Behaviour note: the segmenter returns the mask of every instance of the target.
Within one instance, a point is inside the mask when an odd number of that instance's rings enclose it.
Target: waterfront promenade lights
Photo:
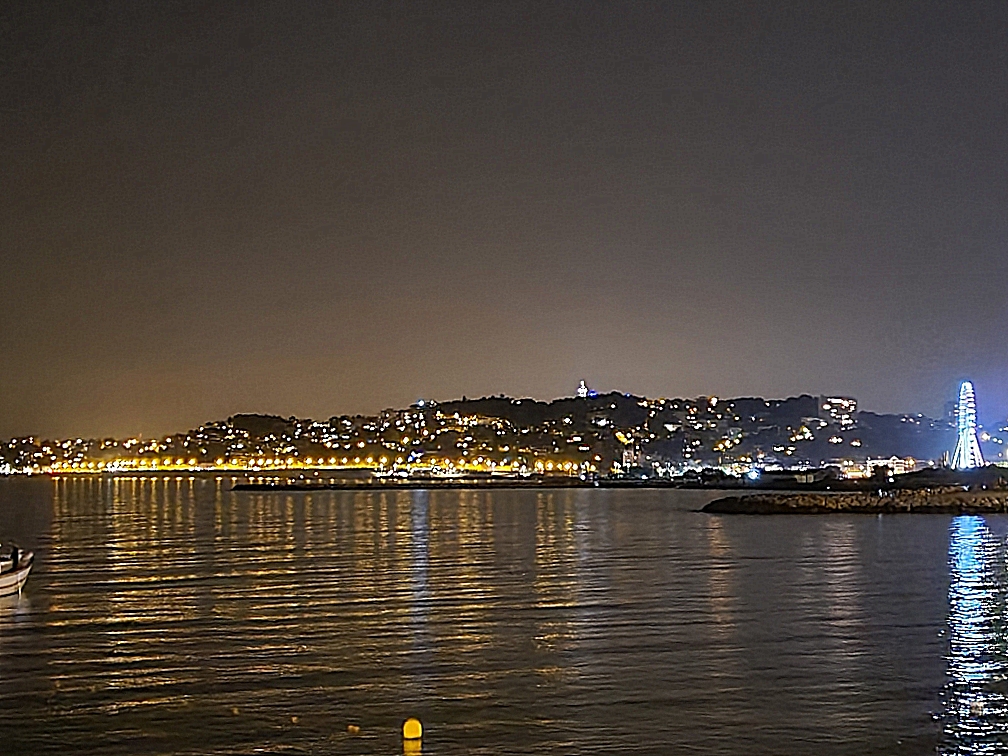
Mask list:
[[[954,469],[962,470],[980,467],[985,465],[979,445],[976,430],[976,408],[973,384],[969,381],[963,381],[960,387],[957,415],[957,421],[958,439],[952,463]]]

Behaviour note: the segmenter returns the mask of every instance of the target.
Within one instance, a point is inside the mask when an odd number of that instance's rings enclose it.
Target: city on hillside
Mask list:
[[[0,446],[0,472],[8,474],[200,471],[276,472],[320,469],[369,471],[382,475],[419,476],[495,475],[500,476],[564,475],[584,477],[671,477],[712,469],[731,476],[759,475],[766,471],[828,469],[841,478],[865,478],[882,466],[896,474],[949,465],[957,445],[957,419],[960,405],[950,404],[945,418],[935,419],[919,415],[878,414],[859,410],[854,397],[805,395],[784,399],[741,398],[653,399],[616,392],[594,393],[582,381],[574,396],[547,402],[498,396],[442,402],[420,400],[405,409],[390,409],[373,416],[341,416],[318,420],[243,413],[181,433],[158,438],[42,439],[31,437],[11,439]],[[1008,464],[1003,438],[1008,438],[1008,426],[990,433],[974,427],[970,430],[987,462]]]

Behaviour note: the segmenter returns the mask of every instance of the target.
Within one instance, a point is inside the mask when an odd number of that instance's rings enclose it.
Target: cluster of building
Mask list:
[[[420,400],[406,409],[387,410],[373,416],[342,416],[321,420],[247,414],[209,423],[186,432],[158,438],[41,440],[32,437],[12,439],[0,445],[0,473],[84,473],[225,470],[229,471],[366,470],[385,475],[465,475],[678,476],[712,468],[733,476],[761,474],[766,471],[833,468],[840,477],[866,477],[883,467],[896,474],[949,461],[950,450],[962,443],[964,422],[971,425],[976,444],[965,452],[974,463],[983,442],[995,462],[1003,459],[1001,437],[976,431],[975,414],[934,420],[920,415],[883,415],[859,411],[854,397],[804,395],[781,400],[746,398],[651,399],[615,392],[597,394],[582,381],[573,397],[546,402],[497,396],[437,403]]]

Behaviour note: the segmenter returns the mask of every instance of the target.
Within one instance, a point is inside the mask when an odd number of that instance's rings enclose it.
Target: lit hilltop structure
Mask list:
[[[957,412],[957,419],[958,439],[952,463],[952,467],[959,470],[970,469],[984,466],[985,462],[981,452],[977,435],[976,409],[974,389],[971,381],[964,381],[960,388]]]

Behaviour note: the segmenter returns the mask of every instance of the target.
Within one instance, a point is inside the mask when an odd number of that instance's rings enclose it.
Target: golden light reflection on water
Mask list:
[[[406,715],[425,721],[424,754],[489,751],[501,743],[520,753],[612,752],[899,753],[888,739],[893,722],[908,709],[929,716],[928,701],[895,701],[901,687],[874,674],[893,654],[870,619],[873,520],[711,518],[677,493],[590,491],[437,491],[233,493],[226,477],[141,477],[56,479],[52,485],[52,518],[20,617],[0,615],[0,667],[17,688],[0,689],[0,729],[17,733],[13,744],[109,753],[250,752],[259,749],[343,754],[400,752],[399,726]],[[925,530],[897,564],[920,565],[920,543],[937,542],[944,579],[944,522],[936,539]],[[899,573],[881,572],[873,580],[894,579],[884,598],[908,617],[920,608],[904,602]],[[918,643],[902,642],[897,653],[916,651],[935,626],[924,616],[898,632],[917,633]],[[935,696],[942,683],[941,651],[926,648],[910,662],[936,659]],[[939,726],[928,718],[915,735],[933,751]],[[941,626],[946,605],[942,581],[936,605]],[[351,738],[348,723],[362,728]]]
[[[722,636],[730,635],[734,628],[735,595],[736,587],[733,582],[731,573],[733,560],[733,556],[730,543],[724,531],[722,518],[713,518],[705,531],[711,563],[709,571],[709,598],[713,615],[715,619],[718,634]]]
[[[575,641],[577,633],[575,624],[571,622],[572,614],[569,610],[580,602],[581,598],[578,594],[578,552],[575,540],[575,514],[571,493],[546,492],[538,494],[536,505],[536,563],[534,587],[537,607],[542,618],[538,621],[534,641],[539,650],[552,653],[561,652]],[[547,665],[539,673],[555,680],[561,673],[557,665]]]

